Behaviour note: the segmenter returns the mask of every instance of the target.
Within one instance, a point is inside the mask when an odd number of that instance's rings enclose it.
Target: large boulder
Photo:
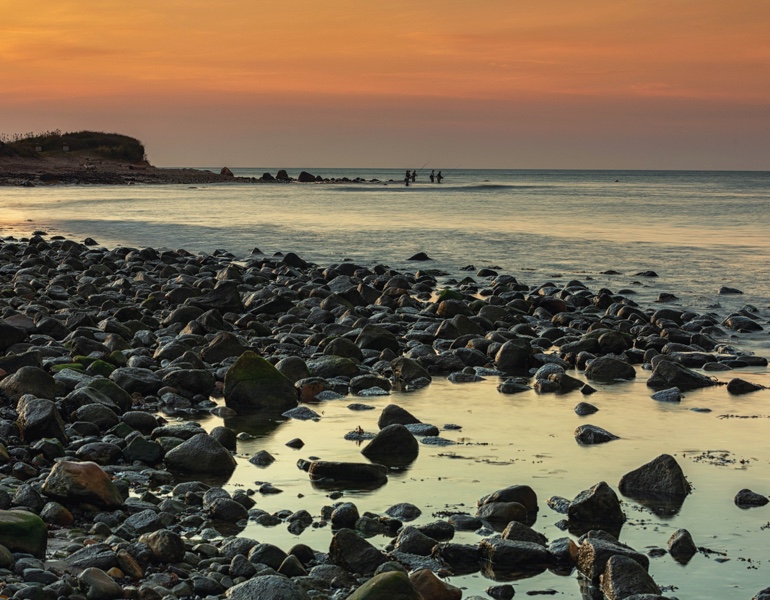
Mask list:
[[[479,499],[477,503],[480,506],[491,503],[502,502],[516,502],[524,506],[529,514],[533,514],[538,512],[538,502],[536,493],[529,485],[513,485],[506,488],[501,489]]]
[[[228,589],[225,593],[225,597],[229,600],[251,600],[256,599],[277,600],[308,600],[308,595],[297,583],[282,575],[272,574],[253,577]]]
[[[407,425],[412,424],[418,424],[422,422],[405,409],[395,404],[388,404],[382,411],[378,420],[378,427],[382,429],[390,425],[395,424]]]
[[[522,338],[515,338],[504,343],[500,348],[495,356],[495,364],[497,368],[504,372],[512,372],[519,371],[529,368],[532,357],[532,348],[529,340]]]
[[[398,340],[394,334],[386,329],[375,325],[366,325],[361,331],[354,342],[360,349],[364,349],[380,351],[388,349],[397,354],[401,353]]]
[[[614,491],[604,482],[599,482],[590,488],[579,493],[569,505],[567,513],[570,524],[590,526],[609,524],[622,524],[626,518],[621,508],[619,499]]]
[[[632,498],[683,497],[690,493],[691,487],[678,463],[671,455],[662,454],[651,461],[632,471],[622,476],[619,483],[619,489],[621,493]]]
[[[387,467],[378,464],[324,461],[315,461],[309,464],[308,473],[312,482],[319,485],[329,485],[338,486],[346,484],[357,484],[366,487],[382,485],[387,482]]]
[[[47,547],[48,531],[46,524],[41,518],[30,512],[19,510],[0,510],[0,546],[4,546],[13,552],[29,553],[40,559],[44,559]]]
[[[66,505],[86,502],[107,508],[117,508],[123,505],[124,499],[108,475],[104,472],[100,466],[92,462],[80,462],[62,461],[54,463],[52,469],[42,486],[42,492],[47,496],[57,500]]]
[[[460,600],[462,597],[462,590],[438,578],[431,569],[424,568],[414,571],[409,575],[409,579],[417,589],[423,599],[440,600]]]
[[[401,356],[396,358],[391,361],[391,368],[397,384],[407,385],[419,379],[424,379],[428,381],[432,380],[430,373],[415,360],[410,358]]]
[[[479,545],[481,559],[487,563],[488,569],[494,573],[521,573],[542,571],[549,567],[553,564],[553,558],[546,548],[539,544],[525,541],[500,539],[500,538],[483,539]]]
[[[612,536],[602,531],[590,531],[583,539],[578,549],[577,563],[578,569],[582,574],[594,583],[599,583],[600,577],[605,571],[608,562],[615,555],[625,556],[634,560],[646,571],[649,566],[649,560],[647,556],[620,542]]]
[[[222,474],[231,473],[236,468],[236,462],[230,452],[215,439],[206,433],[198,433],[167,452],[164,459],[167,468],[173,471],[178,471],[184,473],[213,473]]]
[[[252,351],[246,351],[238,359],[228,370],[225,376],[224,387],[224,395],[226,406],[238,409],[260,409],[283,412],[298,405],[298,393],[292,381],[279,372],[272,364]]]
[[[133,367],[123,367],[115,370],[110,374],[110,379],[124,390],[130,394],[138,393],[144,396],[156,394],[162,385],[162,381],[155,372],[147,368]]]

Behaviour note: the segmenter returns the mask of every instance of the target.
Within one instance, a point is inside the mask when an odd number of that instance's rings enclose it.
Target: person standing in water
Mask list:
[[[434,183],[435,179],[435,171],[434,168],[431,172],[430,176],[429,176],[431,184],[432,183]]]
[[[415,182],[417,174],[417,171],[415,170],[413,170],[411,176],[411,181],[414,182]]]
[[[443,178],[442,172],[440,171],[439,171],[436,177],[438,183],[440,184]]]
[[[404,180],[407,187],[409,186],[409,182],[411,177],[410,171],[408,170],[406,170],[405,178]]]

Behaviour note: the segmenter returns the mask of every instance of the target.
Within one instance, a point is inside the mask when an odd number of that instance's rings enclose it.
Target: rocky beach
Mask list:
[[[344,401],[351,412],[373,410],[372,401],[396,393],[403,399],[443,380],[464,387],[495,379],[501,398],[532,392],[563,397],[585,421],[573,433],[580,447],[615,443],[617,434],[589,423],[607,393],[649,371],[645,386],[655,401],[675,404],[695,389],[715,388],[726,397],[767,394],[765,387],[740,376],[741,369],[766,368],[768,360],[741,349],[741,339],[762,330],[765,320],[752,305],[720,318],[669,305],[640,306],[627,294],[577,281],[526,283],[491,269],[476,270],[461,282],[431,268],[427,255],[413,255],[414,272],[346,261],[320,267],[293,253],[239,257],[222,250],[209,254],[151,248],[101,247],[94,239],[76,241],[38,231],[28,238],[0,242],[0,580],[0,596],[23,599],[84,598],[88,600],[217,598],[434,600],[471,598],[447,579],[477,572],[489,580],[487,598],[511,599],[515,580],[547,573],[574,579],[574,597],[649,600],[677,597],[658,583],[651,559],[667,554],[680,565],[713,550],[685,529],[677,529],[654,549],[635,548],[621,541],[629,503],[640,503],[655,513],[677,511],[693,489],[679,458],[665,452],[612,481],[598,480],[572,498],[539,495],[537,481],[512,478],[506,487],[489,489],[482,482],[464,510],[446,510],[430,522],[410,526],[425,508],[408,497],[381,513],[361,512],[347,492],[379,488],[419,460],[426,448],[449,446],[453,413],[440,429],[396,403],[386,404],[377,415],[377,431],[357,428],[347,435],[360,442],[343,462],[303,453],[295,473],[326,492],[328,503],[313,510],[262,510],[259,498],[281,491],[270,483],[232,488],[225,485],[240,461],[266,467],[276,459],[264,450],[245,457],[240,447],[253,436],[237,429],[237,418],[319,420],[325,402]],[[326,544],[281,546],[244,535],[245,528],[278,526],[298,535],[308,528],[327,532]],[[563,537],[548,539],[537,530],[537,516],[545,512],[560,514]],[[735,506],[745,510],[769,503],[765,494],[735,489]],[[214,414],[224,423],[207,431],[195,420]],[[303,439],[288,442],[302,453]],[[725,297],[741,293],[725,286]]]

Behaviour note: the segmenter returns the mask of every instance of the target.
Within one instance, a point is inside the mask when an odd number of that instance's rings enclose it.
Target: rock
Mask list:
[[[298,403],[298,395],[293,383],[262,357],[251,351],[247,351],[229,368],[225,376],[224,387],[224,394],[226,405],[236,409],[262,409],[281,412],[296,407]]]
[[[333,528],[337,529],[344,528],[353,529],[360,516],[359,512],[355,504],[351,502],[343,502],[337,506],[331,513],[330,520]]]
[[[184,542],[180,535],[174,532],[164,529],[163,529],[140,536],[139,541],[147,545],[151,551],[155,561],[162,563],[176,563],[182,561],[185,555],[185,547]]]
[[[329,552],[329,557],[332,562],[354,573],[370,577],[378,567],[388,561],[388,557],[350,529],[342,529],[332,536]]]
[[[0,381],[0,391],[14,406],[23,395],[28,394],[36,398],[54,400],[56,397],[56,387],[54,378],[40,368],[32,366],[24,366],[14,373]]]
[[[204,433],[199,433],[167,452],[164,458],[165,465],[171,470],[186,473],[230,473],[236,468],[236,462],[228,450],[208,434]]]
[[[480,506],[490,503],[497,502],[516,502],[522,505],[526,508],[527,512],[533,515],[538,512],[538,505],[537,496],[533,489],[527,485],[513,485],[506,488],[501,489],[479,499],[477,503]]]
[[[577,495],[569,505],[567,515],[571,524],[599,525],[604,524],[622,524],[626,519],[617,496],[613,490],[604,482],[600,482]]]
[[[614,440],[619,439],[619,437],[607,431],[600,427],[594,425],[586,424],[576,428],[574,435],[577,441],[583,445],[591,445],[605,443]]]
[[[404,425],[398,424],[392,424],[383,428],[369,444],[362,449],[361,453],[371,460],[392,466],[397,465],[401,466],[411,463],[417,458],[419,451],[419,445],[416,439]]]
[[[586,377],[590,380],[597,381],[603,383],[613,383],[619,380],[630,380],[636,378],[636,372],[633,366],[619,359],[609,356],[604,356],[592,360],[585,372]]]
[[[623,600],[635,594],[660,594],[661,590],[644,567],[631,557],[620,555],[614,555],[608,560],[603,574],[601,578],[601,589],[605,596],[606,600]]]
[[[515,541],[496,538],[488,538],[481,541],[479,545],[480,556],[482,560],[487,562],[495,573],[505,572],[522,573],[530,571],[541,571],[553,565],[553,558],[545,547],[539,544],[523,541]]]
[[[767,497],[748,489],[742,489],[735,495],[734,502],[738,507],[743,509],[755,507],[759,507],[767,505],[770,501]]]
[[[42,492],[47,496],[58,500],[64,504],[85,502],[92,503],[105,508],[117,508],[122,506],[124,501],[123,497],[107,474],[94,462],[80,462],[62,461],[54,464],[52,469],[42,486]]]
[[[426,261],[433,260],[424,252],[418,252],[407,259],[407,260],[412,261]]]
[[[366,325],[360,332],[355,341],[356,345],[362,349],[381,351],[386,350],[390,350],[399,355],[401,352],[398,340],[393,333],[381,327],[374,325]]]
[[[632,498],[657,497],[663,496],[672,497],[683,497],[690,493],[691,487],[681,468],[673,457],[667,454],[663,454],[635,470],[626,474],[620,479],[619,488],[621,493]]]
[[[352,483],[367,486],[380,486],[387,482],[387,468],[381,465],[364,463],[336,462],[331,461],[315,461],[310,464],[308,471],[311,481],[320,484],[337,484]]]
[[[523,541],[535,543],[545,547],[547,543],[547,538],[543,535],[535,531],[527,525],[516,521],[511,521],[506,527],[501,535],[502,539],[517,541]]]
[[[746,381],[739,378],[733,378],[728,382],[727,389],[728,393],[735,395],[740,395],[749,393],[763,389],[765,389],[763,386]]]
[[[260,600],[308,600],[309,596],[305,592],[297,583],[282,575],[259,575],[229,588],[225,593],[225,598],[232,600],[252,600],[256,598]]]
[[[478,571],[480,567],[480,554],[478,546],[474,545],[443,542],[435,546],[433,552],[433,557],[441,560],[448,564],[455,574],[463,574],[472,573]]]
[[[401,552],[423,556],[429,556],[437,542],[436,540],[428,536],[411,526],[407,526],[402,528],[394,543],[395,549]]]
[[[401,425],[418,424],[422,422],[414,416],[407,410],[395,404],[389,404],[383,409],[378,421],[378,427],[381,429],[393,424],[403,424]]]
[[[77,579],[80,585],[81,590],[85,591],[87,600],[115,600],[123,597],[123,588],[109,575],[101,569],[95,567],[91,567],[86,569],[78,575]]]
[[[275,462],[275,458],[271,454],[265,450],[261,450],[253,455],[248,461],[253,464],[258,466],[263,467],[267,466]]]
[[[54,438],[63,443],[68,443],[68,436],[66,435],[64,422],[54,402],[47,399],[37,398],[30,395],[23,395],[18,401],[17,407],[18,417],[16,422],[23,440],[29,443],[45,438]]]
[[[739,314],[732,314],[722,324],[727,327],[741,333],[748,333],[763,330],[763,327],[749,317]]]
[[[525,506],[517,502],[488,502],[478,507],[476,514],[478,518],[488,521],[494,525],[504,525],[512,521],[525,522],[528,518],[528,512]]]
[[[463,597],[461,589],[443,581],[434,574],[431,569],[419,569],[409,574],[409,579],[414,586],[425,600],[459,600]]]
[[[401,356],[391,361],[391,368],[397,383],[401,385],[407,385],[419,380],[423,379],[429,382],[433,379],[429,372],[425,369],[415,360]]]
[[[390,517],[406,522],[412,521],[418,518],[423,513],[416,505],[406,502],[402,502],[388,508],[385,512]]]
[[[0,510],[0,545],[14,552],[28,553],[38,558],[45,559],[48,537],[48,529],[45,523],[38,515],[22,510]]]
[[[220,171],[220,175],[224,177],[234,177],[233,173],[229,168],[225,166]]]
[[[647,382],[647,386],[656,389],[663,389],[675,387],[683,391],[712,386],[716,383],[713,379],[695,372],[683,366],[678,363],[666,360],[662,360],[656,364],[652,374]]]
[[[192,297],[185,301],[185,304],[197,307],[205,311],[212,310],[216,310],[223,314],[228,312],[239,313],[244,312],[245,308],[241,299],[237,283],[233,281],[219,281],[214,288],[196,297]]]
[[[675,386],[671,388],[665,389],[657,392],[651,395],[651,398],[657,401],[666,402],[680,402],[682,398],[681,390]]]
[[[685,529],[678,529],[669,539],[667,544],[670,555],[679,563],[686,564],[697,552],[697,548],[689,531]]]
[[[576,405],[574,409],[575,413],[581,416],[587,416],[596,413],[599,409],[595,406],[589,403],[581,402]]]
[[[591,531],[584,537],[578,549],[577,564],[578,570],[593,583],[599,583],[600,577],[605,571],[608,562],[614,556],[624,556],[634,560],[646,571],[650,565],[648,557],[619,542],[612,536],[602,531],[598,532]]]
[[[117,384],[121,388],[130,394],[136,393],[144,395],[155,395],[162,385],[162,381],[155,372],[149,369],[136,367],[123,367],[115,370],[111,373],[109,378]]]
[[[424,596],[420,593],[411,581],[408,575],[400,571],[388,571],[374,576],[361,586],[346,599],[349,600],[425,600]]]
[[[528,340],[521,338],[515,338],[504,343],[495,355],[495,366],[500,370],[507,373],[524,370],[528,368],[530,364],[532,356],[532,347]]]

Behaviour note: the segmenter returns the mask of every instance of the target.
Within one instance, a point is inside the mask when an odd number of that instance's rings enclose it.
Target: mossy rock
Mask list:
[[[462,300],[465,298],[464,294],[456,290],[453,290],[449,288],[445,288],[437,295],[437,303],[446,300]]]
[[[382,573],[373,577],[356,590],[353,594],[348,597],[348,600],[422,600],[422,596],[410,580],[407,574],[399,571],[391,571]]]
[[[116,350],[111,353],[108,358],[109,363],[119,368],[128,366],[128,359],[122,351]]]
[[[116,366],[101,360],[94,360],[86,369],[86,373],[95,376],[100,375],[106,378],[116,369]]]
[[[132,403],[132,399],[131,395],[113,381],[106,378],[96,378],[88,383],[87,387],[101,392],[108,397],[125,412],[131,409]]]
[[[48,536],[48,530],[46,524],[39,516],[25,511],[7,510],[0,510],[0,543],[13,552],[22,552],[29,553],[38,558],[45,558]]]
[[[277,410],[284,411],[298,405],[298,393],[292,382],[280,372],[268,361],[252,351],[245,351],[226,373],[224,383],[224,397],[227,406],[232,408]]]
[[[77,363],[66,363],[64,364],[59,364],[51,366],[51,371],[54,373],[58,373],[66,369],[73,370],[79,372],[85,372],[85,368],[83,364]]]

